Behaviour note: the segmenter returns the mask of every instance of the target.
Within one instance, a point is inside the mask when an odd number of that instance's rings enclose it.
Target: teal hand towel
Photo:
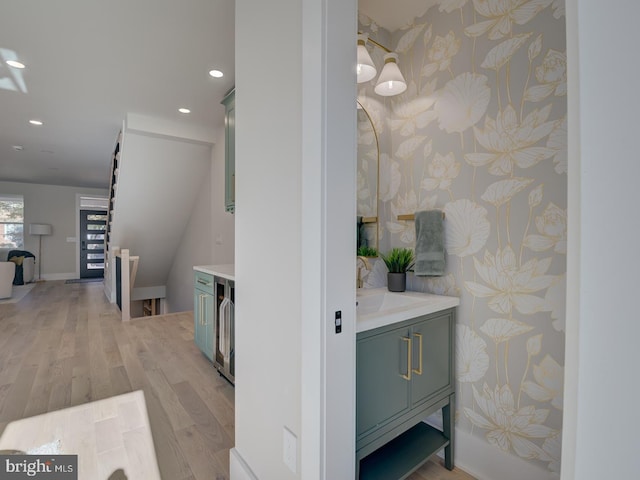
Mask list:
[[[444,276],[445,264],[444,229],[442,211],[438,210],[415,212],[416,241],[414,274],[417,276]]]

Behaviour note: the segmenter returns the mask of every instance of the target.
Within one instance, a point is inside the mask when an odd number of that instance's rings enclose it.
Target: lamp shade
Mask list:
[[[406,82],[397,64],[398,55],[394,53],[387,53],[384,58],[385,63],[374,90],[378,94],[382,96],[391,96],[400,94],[406,90],[407,86]]]
[[[357,51],[357,83],[361,83],[372,80],[375,76],[377,72],[376,68],[372,59],[366,48],[366,44],[368,37],[365,33],[358,36]]]
[[[32,235],[51,235],[52,233],[52,226],[48,224],[30,224],[29,227],[29,234]]]

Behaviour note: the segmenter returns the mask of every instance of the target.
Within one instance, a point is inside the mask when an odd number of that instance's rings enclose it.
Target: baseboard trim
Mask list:
[[[456,428],[455,451],[455,466],[479,480],[512,480],[514,472],[518,472],[518,480],[559,480],[561,476],[542,467],[510,453],[506,453],[482,439]],[[229,452],[229,463],[231,480],[259,480],[244,460],[236,448],[232,448]]]
[[[519,457],[513,454],[504,452],[497,447],[493,446],[486,441],[456,428],[455,447],[455,463],[457,467],[473,476],[478,480],[508,480],[513,478],[516,471],[518,480],[558,480],[560,476],[540,466]]]
[[[455,447],[455,463],[456,467],[479,480],[511,480],[516,471],[518,480],[559,480],[559,475],[510,453],[506,453],[482,439],[456,428]],[[230,453],[230,480],[258,480],[257,476],[253,473],[236,448],[231,448]]]
[[[258,480],[258,477],[253,473],[248,465],[244,460],[236,448],[232,448],[230,451],[230,480]]]

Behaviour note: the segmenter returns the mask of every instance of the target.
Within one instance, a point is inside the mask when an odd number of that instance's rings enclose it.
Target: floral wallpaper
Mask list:
[[[398,221],[397,215],[428,209],[442,209],[445,213],[446,275],[430,278],[409,276],[409,289],[459,297],[456,354],[458,388],[456,420],[458,429],[486,440],[489,444],[557,473],[560,469],[565,330],[564,315],[566,258],[567,131],[565,18],[563,0],[441,0],[424,15],[391,34],[361,14],[358,28],[399,54],[399,65],[409,85],[405,93],[395,97],[380,97],[373,93],[374,82],[359,86],[359,101],[368,110],[381,141],[378,210],[379,248],[384,252],[395,246],[415,246],[414,222]],[[368,287],[385,285],[385,267],[379,260],[365,278]],[[375,62],[381,67],[383,51],[369,47]]]

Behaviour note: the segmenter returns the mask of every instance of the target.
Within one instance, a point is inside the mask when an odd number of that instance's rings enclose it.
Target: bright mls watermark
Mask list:
[[[0,480],[21,480],[25,479],[46,480],[78,480],[77,468],[78,460],[77,455],[0,455]]]

